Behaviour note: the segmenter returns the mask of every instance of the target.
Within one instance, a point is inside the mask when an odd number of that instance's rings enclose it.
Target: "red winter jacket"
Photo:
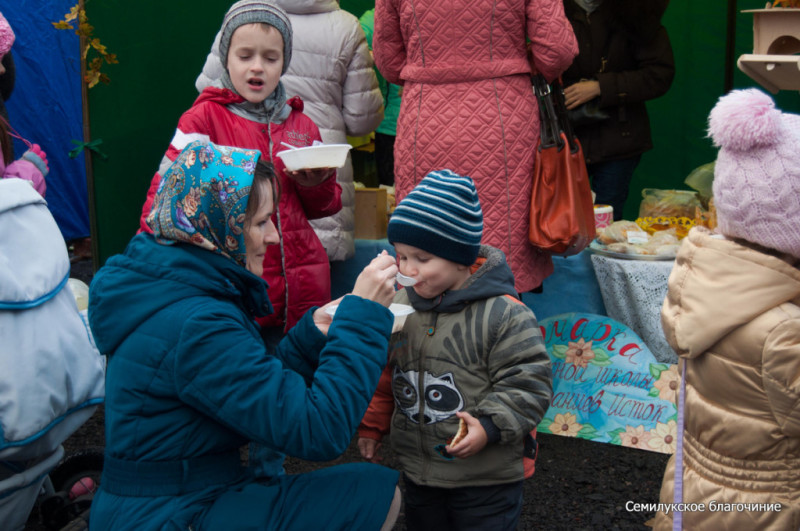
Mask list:
[[[284,122],[270,124],[273,147],[271,158],[281,182],[281,197],[278,211],[272,218],[280,231],[282,245],[269,246],[265,257],[263,277],[269,285],[268,293],[274,309],[274,314],[259,320],[262,326],[285,326],[288,331],[310,307],[322,305],[330,300],[330,268],[326,253],[308,220],[330,216],[341,209],[341,188],[333,177],[314,187],[302,187],[286,176],[284,163],[275,154],[286,149],[281,142],[301,147],[311,145],[314,140],[321,140],[317,126],[303,112],[303,101],[296,96],[287,102],[293,110]],[[226,105],[244,102],[242,97],[227,89],[209,87],[202,92],[191,108],[180,117],[177,129],[160,167],[162,172],[187,144],[195,140],[204,140],[219,144],[260,150],[265,157],[269,154],[269,137],[264,123],[255,122],[237,115],[227,109]],[[158,171],[153,177],[140,220],[141,230],[153,233],[146,223],[162,175]]]

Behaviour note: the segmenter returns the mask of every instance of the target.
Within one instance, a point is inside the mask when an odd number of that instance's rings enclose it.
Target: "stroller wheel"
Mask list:
[[[89,448],[71,454],[63,459],[49,475],[55,492],[41,501],[40,506],[40,513],[44,526],[50,530],[60,530],[69,525],[69,529],[77,529],[73,521],[77,519],[85,519],[88,528],[88,521],[89,511],[94,493],[99,485],[103,464],[103,448]]]

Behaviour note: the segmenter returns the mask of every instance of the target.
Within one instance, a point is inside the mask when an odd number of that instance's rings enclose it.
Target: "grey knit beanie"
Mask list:
[[[283,50],[284,58],[282,74],[286,73],[291,60],[292,50],[292,26],[287,14],[279,6],[263,0],[239,0],[230,7],[223,20],[219,48],[222,63],[227,69],[227,57],[232,35],[236,29],[243,25],[254,23],[264,23],[275,27],[280,33],[283,39]]]
[[[388,224],[387,237],[390,243],[403,243],[421,249],[434,255],[464,265],[472,265],[478,257],[483,229],[483,216],[477,192],[471,177],[458,175],[450,170],[445,169],[429,173],[417,185],[398,205],[392,215]]]

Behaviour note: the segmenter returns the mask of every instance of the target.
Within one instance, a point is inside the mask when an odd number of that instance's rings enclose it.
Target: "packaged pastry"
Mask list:
[[[695,191],[681,190],[667,190],[648,188],[642,190],[642,201],[640,204],[639,217],[684,217],[693,218],[694,216],[696,207],[703,207]]]
[[[625,220],[620,220],[613,223],[606,227],[597,230],[597,236],[600,242],[607,245],[613,243],[624,242],[628,243],[628,232],[641,232],[642,230],[636,222]]]

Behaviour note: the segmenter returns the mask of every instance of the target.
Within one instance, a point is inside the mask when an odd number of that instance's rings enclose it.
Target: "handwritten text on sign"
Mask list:
[[[552,363],[554,394],[551,404],[538,428],[542,432],[576,437],[665,453],[674,453],[677,420],[676,400],[679,381],[677,366],[658,363],[643,341],[627,326],[604,316],[590,314],[568,313],[541,320],[540,325]]]

